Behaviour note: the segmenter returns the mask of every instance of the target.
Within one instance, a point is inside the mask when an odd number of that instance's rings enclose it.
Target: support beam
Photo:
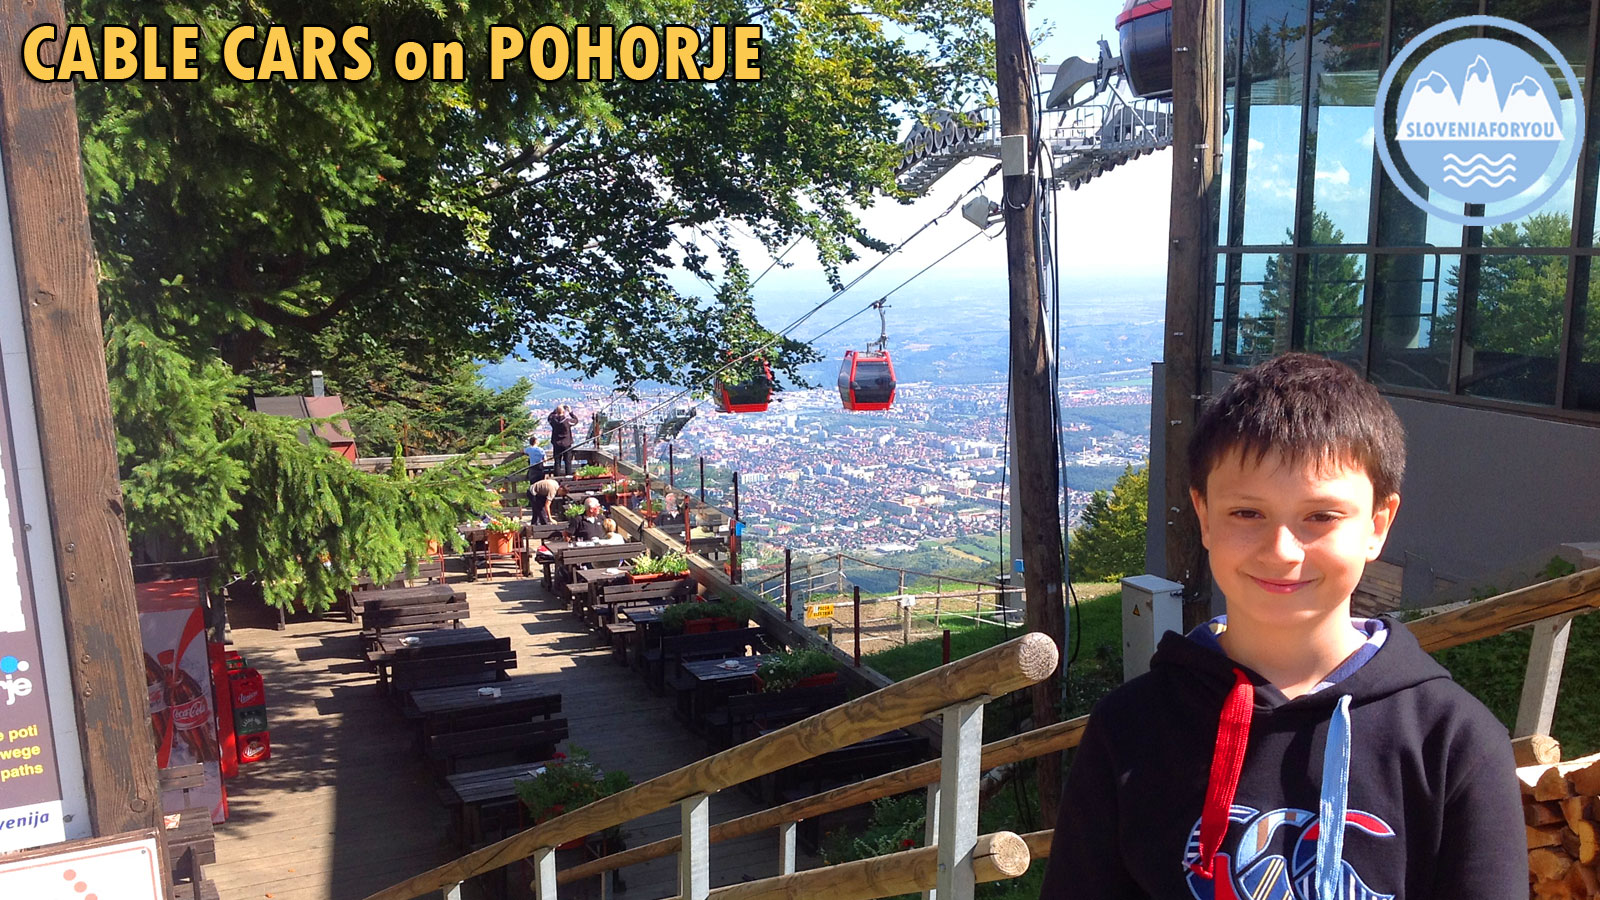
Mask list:
[[[1167,296],[1163,356],[1165,381],[1165,487],[1163,508],[1151,511],[1151,521],[1165,524],[1166,578],[1185,584],[1185,629],[1209,617],[1209,576],[1189,495],[1187,449],[1202,391],[1199,351],[1201,328],[1209,329],[1209,313],[1215,275],[1215,240],[1216,176],[1221,160],[1219,28],[1221,0],[1189,0],[1172,7],[1173,81],[1172,116],[1174,149],[1171,194]]]
[[[1535,623],[1515,725],[1512,736],[1549,735],[1560,685],[1571,627],[1572,614],[1543,620]]]
[[[779,850],[779,861],[778,874],[783,875],[792,874],[797,871],[797,822],[790,821],[780,826],[778,838]]]
[[[536,849],[530,857],[535,869],[535,879],[532,885],[536,900],[557,900],[557,886],[555,848],[549,847]]]
[[[700,794],[684,800],[680,803],[682,845],[680,850],[679,867],[680,896],[685,900],[705,900],[710,891],[709,858],[709,795]]]
[[[15,254],[15,282],[3,287],[10,303],[19,303],[23,334],[7,333],[6,356],[25,348],[33,402],[32,417],[13,407],[13,429],[23,417],[44,450],[32,477],[41,478],[47,516],[16,525],[46,539],[28,546],[34,583],[49,580],[58,599],[35,596],[40,605],[58,606],[64,634],[67,677],[46,685],[52,696],[70,695],[80,748],[58,746],[57,751],[71,756],[81,748],[82,784],[60,784],[61,793],[86,799],[93,835],[102,836],[159,826],[161,810],[142,662],[142,652],[108,389],[95,264],[80,157],[78,126],[71,84],[39,83],[16,64],[0,65],[0,144],[9,232],[6,250]],[[67,21],[60,0],[0,4],[0,43],[15,49],[33,27],[51,21],[62,35]],[[44,44],[45,61],[53,64],[62,50],[60,41]],[[11,383],[7,393],[21,394],[24,385]],[[59,663],[46,659],[44,673]]]
[[[942,715],[943,735],[941,778],[939,783],[937,896],[942,900],[972,900],[976,884],[972,857],[978,840],[979,785],[982,750],[983,708],[988,698],[984,697],[948,708]]]

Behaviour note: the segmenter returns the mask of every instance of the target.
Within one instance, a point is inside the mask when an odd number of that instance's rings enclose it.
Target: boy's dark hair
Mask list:
[[[1240,373],[1201,413],[1187,450],[1191,484],[1204,496],[1209,473],[1234,449],[1258,463],[1270,452],[1277,452],[1293,464],[1312,462],[1318,465],[1352,463],[1363,469],[1373,484],[1375,504],[1399,492],[1405,468],[1405,432],[1397,416],[1372,385],[1343,364],[1308,353],[1287,353]]]

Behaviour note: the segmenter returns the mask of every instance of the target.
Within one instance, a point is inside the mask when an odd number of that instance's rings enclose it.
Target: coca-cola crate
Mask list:
[[[259,672],[251,667],[229,674],[229,680],[232,704],[235,708],[265,705],[264,681]]]
[[[240,671],[246,668],[246,662],[242,655],[236,651],[225,651],[224,656],[225,670],[230,673]]]
[[[234,708],[234,720],[235,732],[239,735],[264,733],[268,731],[268,724],[265,706]]]
[[[240,735],[238,739],[238,760],[240,764],[245,764],[264,761],[271,758],[271,748],[269,735],[265,733]]]

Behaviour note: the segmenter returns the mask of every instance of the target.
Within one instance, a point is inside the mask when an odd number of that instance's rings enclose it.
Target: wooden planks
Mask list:
[[[247,900],[271,893],[275,900],[345,900],[366,895],[460,855],[450,829],[452,817],[414,744],[416,723],[403,717],[374,686],[373,676],[361,663],[354,628],[304,621],[283,632],[237,627],[233,633],[239,650],[266,675],[272,704],[274,759],[242,770],[229,787],[234,819],[216,827],[217,862],[205,870],[228,900]],[[596,763],[643,781],[707,755],[705,745],[674,717],[671,700],[652,696],[637,673],[612,661],[600,641],[564,612],[535,579],[466,584],[455,571],[453,587],[463,587],[474,608],[473,621],[510,640],[520,662],[514,681],[547,693],[561,693],[572,746],[588,750]],[[711,876],[717,886],[777,874],[776,836],[765,832],[716,845]],[[675,860],[660,859],[624,869],[629,897],[663,897],[677,892]],[[630,845],[651,843],[678,833],[676,809],[628,822],[624,827]],[[711,798],[713,824],[751,813],[760,807],[741,792],[731,790]],[[520,865],[510,869],[513,882],[525,881]]]

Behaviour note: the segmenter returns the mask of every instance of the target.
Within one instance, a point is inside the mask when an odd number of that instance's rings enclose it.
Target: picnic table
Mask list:
[[[629,660],[635,669],[642,671],[646,668],[646,651],[660,641],[662,622],[661,615],[666,605],[625,609],[621,614],[637,627],[629,636]]]
[[[706,723],[708,714],[735,692],[747,692],[754,689],[754,682],[760,666],[768,657],[762,654],[717,659],[686,661],[680,663],[681,670],[686,677],[678,679],[675,685],[679,711],[692,725],[700,726]]]
[[[471,684],[411,691],[405,705],[406,715],[422,720],[424,737],[447,730],[470,728],[516,721],[529,721],[536,717],[548,718],[561,711],[561,693],[549,691],[544,679],[525,676],[516,676],[488,685],[498,691],[498,695],[484,696],[480,691],[483,685]]]
[[[388,668],[395,658],[404,658],[442,652],[445,648],[467,652],[490,649],[495,646],[497,639],[485,626],[472,626],[461,628],[438,629],[400,634],[383,634],[377,638],[368,653],[368,660],[376,668],[380,686],[387,683]]]

